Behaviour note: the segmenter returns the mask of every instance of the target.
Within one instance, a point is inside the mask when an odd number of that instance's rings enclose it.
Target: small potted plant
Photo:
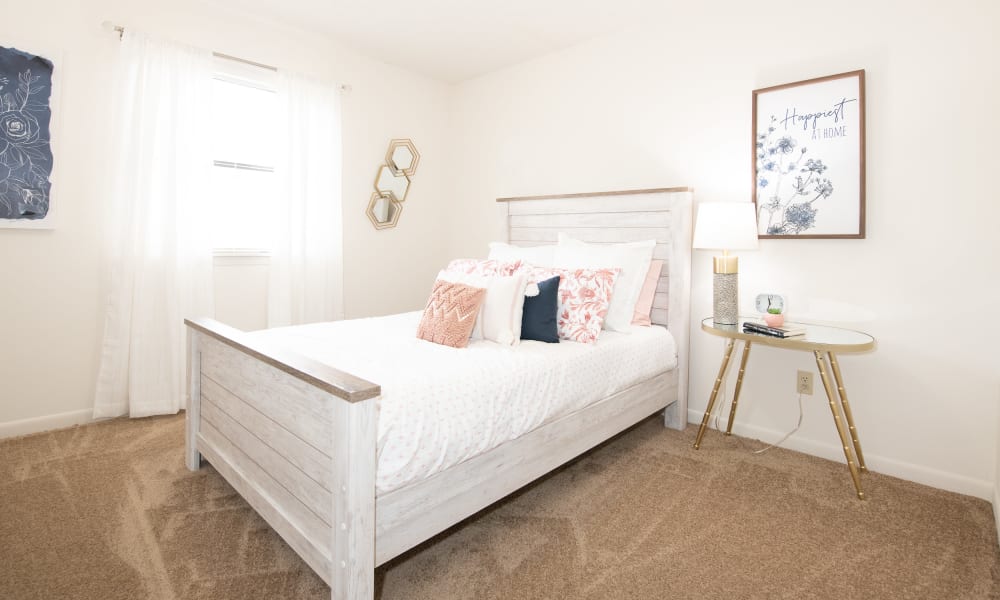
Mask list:
[[[767,325],[771,327],[782,327],[784,324],[784,317],[781,307],[772,307],[767,308],[767,312],[764,316],[764,319]]]

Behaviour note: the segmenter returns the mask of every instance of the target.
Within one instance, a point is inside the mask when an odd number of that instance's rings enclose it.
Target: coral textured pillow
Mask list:
[[[660,260],[652,260],[637,301],[632,320],[632,325],[651,326],[651,322],[650,315],[656,289],[664,261]]]
[[[525,288],[527,284],[527,277],[524,273],[507,276],[484,277],[453,272],[441,271],[438,276],[439,280],[461,283],[486,289],[486,294],[471,336],[472,340],[485,339],[505,345],[514,345],[519,341],[522,325],[522,313],[525,300]]]
[[[529,283],[538,283],[559,275],[560,281],[558,288],[558,310],[557,321],[559,338],[585,343],[596,343],[611,300],[611,295],[620,269],[566,269],[535,267],[528,266],[527,270]]]
[[[481,305],[486,295],[486,290],[464,284],[436,280],[432,292],[417,329],[417,337],[435,343],[462,349],[467,346]]]

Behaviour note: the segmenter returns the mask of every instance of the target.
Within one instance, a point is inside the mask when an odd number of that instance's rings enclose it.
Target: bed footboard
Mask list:
[[[240,331],[208,319],[186,320],[189,330],[189,404],[187,412],[186,464],[192,471],[199,468],[202,455],[331,587],[331,597],[336,600],[366,600],[374,596],[377,405],[379,386],[292,353],[256,342]]]

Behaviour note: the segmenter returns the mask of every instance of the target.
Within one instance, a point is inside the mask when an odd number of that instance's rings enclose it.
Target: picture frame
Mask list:
[[[752,95],[752,186],[760,239],[865,239],[865,70],[857,70],[838,74],[753,90]]]
[[[19,144],[20,159],[11,156],[6,169],[0,169],[0,173],[4,178],[0,185],[6,192],[7,204],[13,204],[10,195],[32,201],[31,195],[44,191],[45,214],[41,218],[18,218],[6,213],[0,216],[0,229],[25,229],[50,230],[55,228],[57,215],[61,212],[52,197],[61,193],[57,186],[60,168],[57,147],[60,134],[61,110],[60,104],[62,71],[65,64],[61,50],[48,44],[32,42],[21,39],[11,39],[0,45],[0,52],[7,52],[8,57],[14,56],[17,65],[16,52],[40,59],[52,66],[47,76],[38,79],[32,86],[44,83],[48,88],[45,101],[38,101],[35,94],[31,94],[27,106],[31,106],[36,113],[32,115],[38,120],[38,106],[43,106],[48,118],[45,129],[47,140],[30,138]],[[0,79],[7,79],[0,93],[0,99],[7,93],[18,99],[18,91],[22,83],[19,77],[23,73],[0,73]],[[25,172],[32,173],[23,166],[29,160],[38,161],[41,156],[43,163],[47,157],[47,168],[34,170],[34,179],[24,177]],[[44,186],[40,185],[39,174],[44,175]],[[5,135],[1,141],[11,142]],[[16,177],[15,186],[9,185]],[[18,125],[13,119],[10,125]],[[5,145],[9,153],[11,145]],[[32,73],[32,78],[40,74]]]

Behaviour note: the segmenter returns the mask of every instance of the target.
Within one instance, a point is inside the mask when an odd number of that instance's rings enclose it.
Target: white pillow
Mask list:
[[[471,340],[484,339],[510,346],[518,344],[520,340],[524,300],[527,281],[527,273],[508,276],[484,277],[453,272],[441,271],[438,275],[439,280],[485,288],[487,292],[472,332]]]
[[[554,254],[556,249],[556,245],[552,244],[540,246],[526,247],[521,247],[499,242],[493,242],[488,245],[490,249],[488,258],[506,262],[513,262],[518,260],[538,266],[547,267],[553,267]]]
[[[629,331],[635,308],[649,267],[656,242],[652,240],[617,244],[593,244],[574,239],[561,232],[555,254],[555,267],[564,268],[622,268],[615,282],[610,304],[603,328],[615,331],[625,332]]]

